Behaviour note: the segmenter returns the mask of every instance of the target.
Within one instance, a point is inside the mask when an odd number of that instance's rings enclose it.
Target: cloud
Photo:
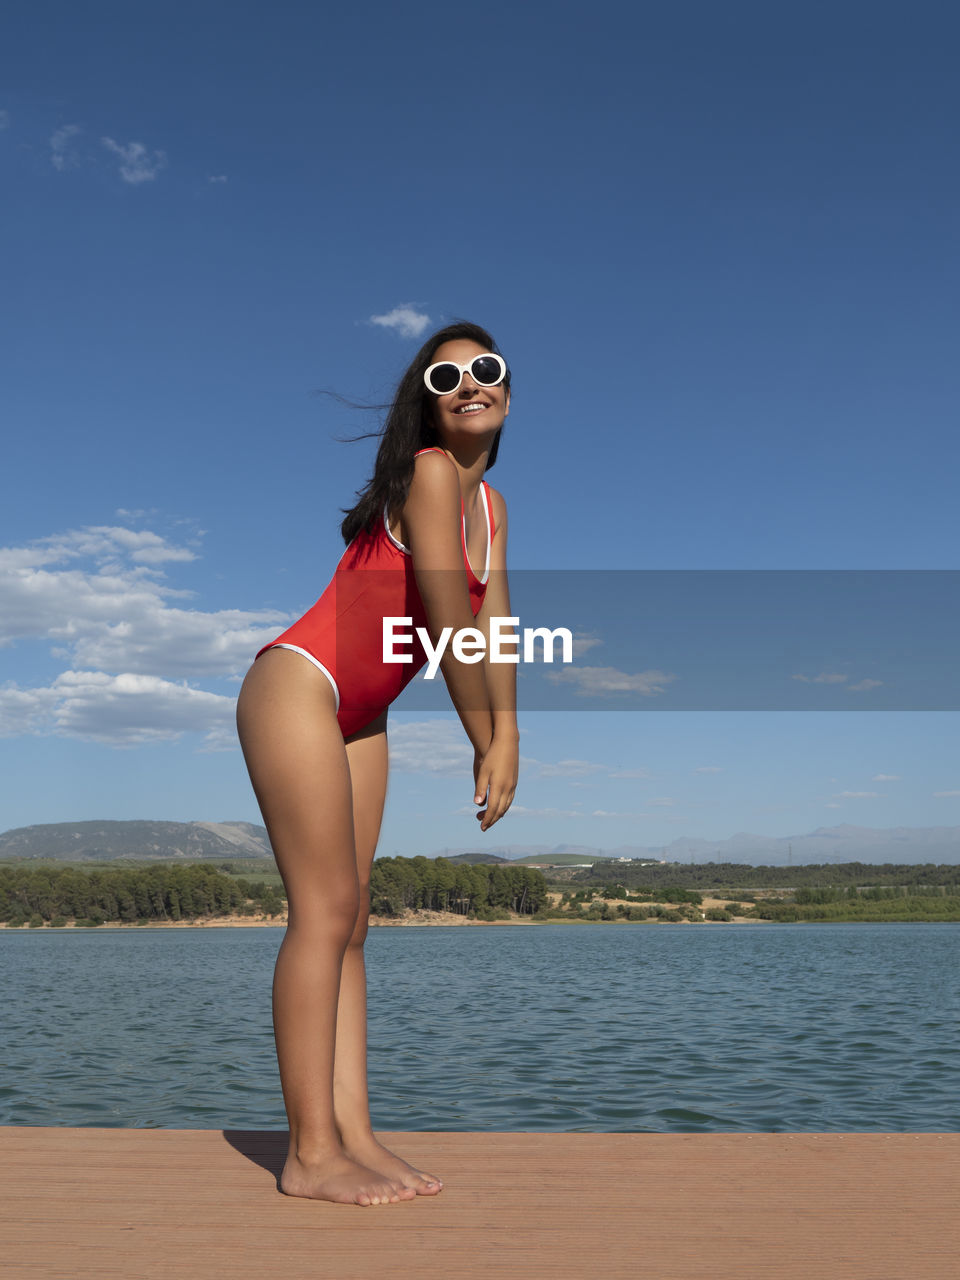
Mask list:
[[[51,689],[24,689],[12,683],[0,686],[0,738],[16,737],[43,732],[47,724],[49,716],[57,701],[57,693]]]
[[[676,679],[675,675],[655,670],[629,674],[610,667],[575,667],[556,672],[545,672],[546,677],[555,683],[568,683],[578,686],[576,692],[583,696],[632,693],[653,697],[666,691],[666,686]]]
[[[674,798],[668,797],[660,797],[646,800],[645,803],[650,806],[665,807],[672,807],[676,802]]]
[[[605,770],[605,766],[581,760],[572,759],[549,763],[539,763],[539,777],[562,777],[569,778],[589,776]]]
[[[211,184],[222,184],[227,183],[228,180],[227,175],[222,174],[218,175],[209,175],[207,181]]]
[[[399,336],[406,338],[415,338],[421,336],[431,321],[427,314],[417,312],[411,304],[401,304],[386,314],[370,316],[369,323],[396,331]]]
[[[474,754],[472,746],[466,739],[459,721],[443,720],[432,720],[424,722],[391,723],[388,732],[390,768],[395,771],[411,773],[434,773],[453,777],[472,776]]]
[[[898,775],[893,775],[877,774],[872,777],[872,781],[885,782],[900,781],[902,776]]]
[[[637,767],[639,768],[624,769],[611,772],[609,776],[614,779],[646,779],[650,777],[650,772],[647,768]]]
[[[9,112],[5,110],[0,110],[0,132],[10,127],[11,120]]]
[[[700,774],[716,774],[724,771],[723,767],[713,766],[703,766],[695,769],[693,773]]]
[[[934,798],[953,798],[960,797],[960,790],[948,790],[946,791],[940,791],[932,793]]]
[[[154,180],[159,172],[167,163],[166,154],[159,150],[150,153],[144,144],[135,141],[123,145],[108,137],[102,137],[101,142],[104,147],[115,154],[120,158],[120,175],[124,182],[135,185]]]
[[[868,691],[874,688],[881,686],[884,682],[872,679],[862,679],[858,684],[848,686],[848,690],[857,692],[864,691]]]
[[[71,140],[82,131],[78,125],[66,125],[55,131],[50,138],[51,156],[51,163],[56,170],[63,171],[79,167],[79,158],[71,146]]]
[[[601,809],[596,809],[590,813],[589,817],[596,818],[637,819],[649,819],[651,815],[635,811],[609,811]]]
[[[847,674],[831,673],[824,673],[812,677],[802,674],[795,674],[791,676],[791,679],[807,683],[819,683],[834,684],[846,682],[848,678]]]
[[[194,561],[196,553],[147,530],[136,531],[120,527],[91,527],[42,539],[23,547],[0,549],[0,646],[30,638],[54,643],[56,656],[65,657],[74,667],[166,677],[225,676],[246,668],[257,650],[290,620],[290,615],[271,611],[220,610],[213,612],[186,608],[171,602],[191,594],[168,586],[159,565]]]
[[[122,746],[177,740],[185,732],[204,734],[203,750],[235,749],[235,685],[229,696],[189,684],[186,677],[231,677],[247,668],[255,653],[290,620],[290,615],[269,611],[190,609],[182,601],[193,594],[168,585],[163,566],[191,563],[198,557],[192,546],[179,545],[150,530],[135,530],[120,526],[94,526],[42,538],[24,546],[0,548],[0,646],[39,640],[69,667],[44,686],[31,688],[13,681],[0,688],[0,736],[51,734]]]
[[[578,632],[573,634],[572,641],[572,654],[575,659],[580,657],[591,649],[597,646],[604,644],[602,638],[593,633],[582,633]]]
[[[848,791],[844,791],[838,794],[838,798],[842,799],[865,798],[880,798],[879,793],[866,791],[862,792]]]
[[[586,815],[582,812],[575,810],[565,810],[553,808],[531,808],[521,805],[513,804],[508,813],[514,816],[545,818],[582,818]]]
[[[233,744],[235,699],[152,676],[69,670],[61,674],[48,687],[25,689],[13,684],[0,688],[0,736],[18,736],[24,734],[50,734],[121,746],[176,740],[186,732],[205,732],[211,745],[220,743],[228,736]]]

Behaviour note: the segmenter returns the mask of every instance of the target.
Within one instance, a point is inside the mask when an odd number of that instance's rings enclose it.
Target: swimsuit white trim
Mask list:
[[[275,648],[284,648],[300,654],[314,665],[327,677],[335,693],[336,705],[336,711],[339,712],[340,704],[340,693],[335,679],[331,672],[316,658],[302,647],[285,642],[269,646]]]
[[[409,549],[396,538],[392,533],[389,526],[388,517],[388,504],[385,504],[383,512],[383,523],[386,534],[392,544],[405,554],[410,555]]]
[[[485,482],[481,482],[481,490],[485,508],[487,537],[484,572],[481,578],[476,575],[468,559],[467,564],[474,577],[481,585],[485,585],[489,577],[492,536],[493,517],[488,488]],[[410,550],[394,536],[389,526],[388,513],[388,507],[385,503],[383,514],[383,523],[386,534],[391,543],[407,556],[411,555]],[[464,548],[466,544],[465,513],[462,519]]]
[[[481,489],[486,510],[487,522],[487,541],[484,572],[482,577],[477,579],[482,586],[488,581],[490,569],[491,545],[492,541],[493,519],[492,507],[489,496],[489,489],[485,482],[481,482]],[[464,517],[464,544],[466,540],[465,521]]]

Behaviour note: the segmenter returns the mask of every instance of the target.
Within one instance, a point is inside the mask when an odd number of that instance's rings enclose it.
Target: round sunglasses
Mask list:
[[[452,361],[442,361],[429,366],[424,373],[424,382],[428,390],[439,396],[450,395],[460,387],[465,372],[469,373],[475,384],[484,387],[493,387],[505,380],[507,373],[507,367],[502,357],[497,354],[490,353],[477,356],[467,363],[462,365]]]

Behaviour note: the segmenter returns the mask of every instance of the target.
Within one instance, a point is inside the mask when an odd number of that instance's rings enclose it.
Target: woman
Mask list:
[[[288,896],[289,918],[274,977],[274,1030],[291,1140],[280,1184],[286,1194],[371,1206],[440,1192],[440,1179],[414,1169],[379,1143],[372,1132],[367,1095],[364,945],[369,907],[369,878],[383,811],[387,778],[386,708],[425,660],[421,643],[412,643],[412,662],[384,662],[383,617],[408,616],[436,641],[445,628],[486,630],[489,618],[510,616],[506,577],[507,514],[502,497],[481,479],[495,459],[510,400],[510,373],[489,334],[473,324],[456,323],[434,334],[410,364],[386,420],[372,480],[342,524],[346,550],[332,582],[312,610],[257,655],[238,700],[238,729],[248,769]],[[439,667],[473,748],[476,814],[485,832],[507,811],[516,788],[518,761],[514,665],[459,662],[449,645]]]

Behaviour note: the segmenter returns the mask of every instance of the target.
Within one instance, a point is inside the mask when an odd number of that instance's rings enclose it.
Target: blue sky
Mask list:
[[[511,509],[511,563],[517,570],[953,570],[957,566],[958,19],[949,5],[306,5],[37,3],[14,14],[0,52],[0,172],[3,174],[3,499],[0,509],[0,827],[86,818],[259,819],[231,730],[234,695],[262,640],[313,602],[341,551],[338,512],[365,481],[374,445],[337,442],[376,427],[377,418],[317,393],[382,402],[413,353],[421,333],[460,315],[489,326],[508,356],[514,401],[493,481]],[[778,836],[841,822],[875,827],[960,825],[957,712],[849,711],[566,711],[521,714],[524,762],[515,809],[484,843],[659,846],[682,836],[723,839],[742,829]],[[394,765],[382,852],[479,847],[464,738],[452,714],[393,712]],[[864,677],[856,653],[804,670],[818,696]]]

